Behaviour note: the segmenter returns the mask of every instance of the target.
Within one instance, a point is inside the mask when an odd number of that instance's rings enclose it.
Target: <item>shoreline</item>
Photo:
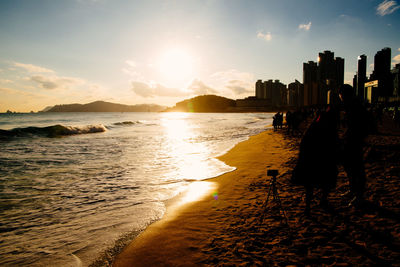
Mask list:
[[[229,173],[235,172],[237,168],[228,164],[223,160],[219,159],[228,153],[237,146],[237,145],[247,141],[254,136],[256,136],[264,132],[273,130],[272,124],[267,124],[262,131],[249,136],[217,154],[213,158],[226,164],[231,170],[226,171],[211,177],[200,180],[191,180],[187,188],[171,198],[163,201],[165,207],[165,211],[161,218],[152,221],[141,230],[129,232],[123,235],[115,241],[114,245],[107,248],[96,258],[88,266],[94,267],[108,265],[112,264],[120,253],[121,254],[123,250],[133,242],[152,225],[160,221],[164,220],[165,216],[170,213],[177,213],[184,205],[193,204],[198,200],[195,198],[200,198],[204,197],[206,187],[200,185],[211,184],[211,181]],[[194,191],[198,191],[199,187],[201,192],[192,192]],[[211,185],[207,189],[212,190]],[[194,194],[194,197],[187,197],[193,194]]]
[[[233,208],[230,204],[233,201],[240,195],[247,195],[248,189],[242,188],[238,191],[233,187],[241,187],[241,181],[237,180],[233,183],[236,176],[246,177],[253,176],[248,173],[253,172],[255,168],[247,168],[249,164],[249,159],[258,159],[252,163],[259,173],[253,178],[256,180],[266,175],[266,168],[277,168],[284,163],[286,158],[280,157],[282,151],[276,151],[277,147],[274,147],[275,142],[273,136],[277,137],[271,128],[269,128],[258,134],[251,136],[246,140],[240,142],[224,154],[216,158],[237,169],[212,178],[197,182],[192,183],[188,190],[166,202],[166,212],[161,219],[151,224],[128,245],[115,259],[113,266],[132,266],[132,262],[135,262],[135,266],[154,265],[180,265],[181,257],[177,257],[178,262],[170,261],[164,261],[168,255],[163,255],[158,259],[150,255],[149,249],[156,247],[158,248],[160,244],[164,244],[168,250],[180,251],[175,245],[185,243],[183,239],[189,235],[190,239],[202,239],[203,234],[200,230],[204,225],[208,225],[208,231],[212,231],[214,222],[209,220],[198,222],[193,221],[200,213],[206,216],[213,217],[213,213],[218,216],[229,218],[220,213],[227,208]],[[261,159],[257,154],[270,151],[270,156],[275,156],[268,164],[264,164],[265,158]],[[171,242],[171,235],[167,240],[162,237],[167,233],[175,232],[176,241]],[[184,200],[189,196],[198,190],[202,191],[196,198],[189,201]],[[189,255],[193,247],[188,249],[180,245],[179,247],[185,255]],[[200,259],[191,259],[190,262],[199,264]],[[187,229],[179,228],[183,222]],[[269,143],[265,145],[265,139],[270,139]],[[206,247],[203,239],[201,247]],[[232,191],[236,191],[236,194],[232,195]],[[191,233],[195,233],[195,235],[190,237]],[[254,148],[249,151],[249,146]],[[191,247],[189,243],[187,247]],[[189,263],[185,259],[184,262]],[[139,264],[138,259],[141,259]]]
[[[398,161],[400,154],[400,129],[380,125],[378,134],[368,136],[364,158],[367,177],[367,187],[365,195],[366,204],[360,210],[348,205],[351,200],[347,176],[340,166],[337,186],[327,199],[332,206],[327,210],[318,205],[318,193],[311,205],[311,216],[304,216],[304,188],[292,185],[289,181],[291,171],[296,163],[298,147],[300,139],[288,136],[279,131],[265,131],[238,144],[227,153],[218,158],[229,165],[237,167],[236,171],[224,174],[208,181],[217,185],[213,189],[218,194],[208,194],[203,198],[168,211],[163,219],[151,225],[116,257],[113,266],[148,266],[247,265],[254,266],[277,265],[340,265],[344,266],[361,265],[397,265],[400,261],[400,168]],[[277,179],[282,208],[273,201],[265,204],[269,182],[265,171],[275,167],[280,173]],[[288,226],[284,221],[282,207],[288,220]]]

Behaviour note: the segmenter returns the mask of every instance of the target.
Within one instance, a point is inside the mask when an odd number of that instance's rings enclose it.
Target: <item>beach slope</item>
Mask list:
[[[319,192],[311,206],[311,216],[304,216],[304,188],[292,185],[289,181],[291,171],[295,165],[300,138],[296,137],[289,137],[282,131],[265,131],[237,145],[219,159],[238,169],[213,179],[199,183],[168,204],[166,215],[159,221],[151,225],[116,257],[114,266],[195,266],[245,265],[254,266],[277,265],[340,265],[345,266],[358,265],[399,266],[400,258],[400,143],[400,131],[385,131],[380,128],[380,134],[368,136],[364,157],[367,177],[366,203],[361,207],[348,206],[352,197],[349,193],[348,179],[341,166],[336,189],[330,195],[328,199],[331,205],[328,209],[318,205]],[[277,176],[279,195],[282,201],[282,206],[278,205],[277,201],[271,198],[265,203],[271,178],[266,175],[267,169],[276,169],[281,173]]]
[[[219,239],[224,239],[224,235],[230,235],[226,231],[233,221],[244,220],[248,217],[254,220],[254,205],[258,206],[257,202],[263,200],[254,191],[254,184],[262,183],[264,188],[267,180],[266,169],[278,169],[282,174],[288,170],[283,165],[293,152],[287,146],[283,136],[270,131],[266,131],[256,136],[252,136],[249,140],[240,143],[219,159],[229,165],[238,168],[234,171],[201,183],[208,183],[209,185],[199,187],[208,188],[199,199],[188,202],[182,201],[185,197],[178,198],[167,208],[167,212],[163,219],[151,225],[126,248],[116,259],[114,266],[144,266],[167,265],[171,266],[188,265],[197,265],[205,262],[204,256],[212,252],[213,248],[212,243]],[[257,193],[266,193],[264,189]],[[228,244],[232,247],[237,244]]]

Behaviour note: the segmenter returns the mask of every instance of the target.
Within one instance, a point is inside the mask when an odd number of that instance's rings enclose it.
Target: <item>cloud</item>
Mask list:
[[[398,9],[400,8],[396,1],[392,0],[386,0],[379,4],[376,10],[376,13],[381,16],[389,15],[390,14],[394,12]]]
[[[13,83],[13,81],[6,79],[0,79],[0,83],[6,84],[7,83]]]
[[[85,82],[82,80],[77,78],[67,77],[49,76],[37,75],[29,78],[29,80],[33,81],[39,84],[42,88],[51,90],[54,89],[67,89],[71,86],[74,86],[83,84]]]
[[[54,71],[43,67],[38,66],[31,64],[26,64],[22,63],[14,62],[14,66],[21,68],[28,72],[33,73],[54,73]]]
[[[132,80],[144,80],[143,76],[138,72],[134,70],[127,68],[122,68],[121,71],[126,74],[130,76],[132,76],[130,77],[134,79]]]
[[[228,82],[228,86],[227,84],[226,87],[236,94],[239,95],[247,93],[251,93],[255,90],[253,90],[249,88],[249,83],[243,81],[237,80],[232,80]]]
[[[196,95],[217,94],[218,91],[208,86],[198,79],[194,79],[188,86],[185,91],[180,90],[175,88],[169,88],[162,85],[158,83],[152,82],[148,83],[148,82],[135,81],[131,82],[132,90],[138,95],[146,98],[159,97],[186,97]]]
[[[270,41],[272,38],[272,36],[270,32],[268,32],[265,34],[261,31],[260,30],[257,34],[257,38],[262,39],[266,41]]]
[[[188,93],[180,91],[180,90],[173,88],[168,88],[160,84],[154,82],[149,84],[144,82],[137,81],[133,81],[132,83],[131,81],[132,89],[135,93],[136,94],[143,97],[148,98],[159,96],[166,97],[180,97],[188,95]]]
[[[143,76],[137,70],[138,63],[134,61],[130,60],[126,60],[125,62],[128,66],[121,68],[121,71],[125,74],[131,77],[131,79],[135,81],[139,81],[144,82],[145,80]]]
[[[219,93],[216,90],[204,84],[201,80],[197,79],[194,79],[188,87],[187,89],[197,95],[215,94]]]
[[[129,66],[134,68],[137,67],[137,63],[131,60],[126,60],[125,63],[129,65]]]
[[[400,54],[398,56],[397,54],[394,58],[393,56],[393,62],[396,64],[400,63]]]
[[[254,78],[254,74],[246,72],[242,72],[235,69],[230,69],[230,70],[218,72],[213,74],[210,78],[214,80],[217,88],[224,88],[225,90],[224,94],[228,94],[232,97],[237,97],[244,94],[251,94],[253,91],[255,79]]]
[[[397,55],[392,58],[392,62],[394,66],[395,65],[399,63],[400,63],[400,54]],[[396,50],[400,52],[400,48],[399,48]]]
[[[312,24],[311,20],[308,24],[300,24],[298,27],[298,29],[308,31],[310,30]]]

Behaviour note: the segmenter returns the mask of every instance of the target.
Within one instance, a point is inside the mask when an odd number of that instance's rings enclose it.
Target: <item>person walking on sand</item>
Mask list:
[[[353,196],[353,198],[350,203],[351,205],[358,206],[362,204],[363,200],[363,196],[365,189],[366,181],[366,177],[363,159],[363,151],[364,141],[369,132],[368,111],[354,94],[353,87],[347,84],[340,86],[339,95],[342,101],[345,113],[345,120],[347,128],[344,135],[343,162],[343,166],[349,180],[350,187],[350,191]]]

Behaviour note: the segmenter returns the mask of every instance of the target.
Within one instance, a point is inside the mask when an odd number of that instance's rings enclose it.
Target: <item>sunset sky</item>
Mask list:
[[[350,83],[357,67],[357,56],[367,54],[368,74],[372,71],[374,54],[386,46],[392,48],[392,64],[400,63],[400,3],[396,1],[368,0],[309,0],[305,1],[293,0],[196,0],[155,1],[113,0],[0,0],[0,113],[9,110],[24,112],[43,110],[46,106],[58,104],[83,103],[99,100],[128,104],[154,103],[170,106],[181,100],[204,94],[215,94],[234,99],[254,95],[254,84],[257,79],[278,79],[287,84],[297,79],[302,82],[302,63],[312,60],[316,61],[320,51],[331,50],[337,56],[345,58],[345,81]]]

